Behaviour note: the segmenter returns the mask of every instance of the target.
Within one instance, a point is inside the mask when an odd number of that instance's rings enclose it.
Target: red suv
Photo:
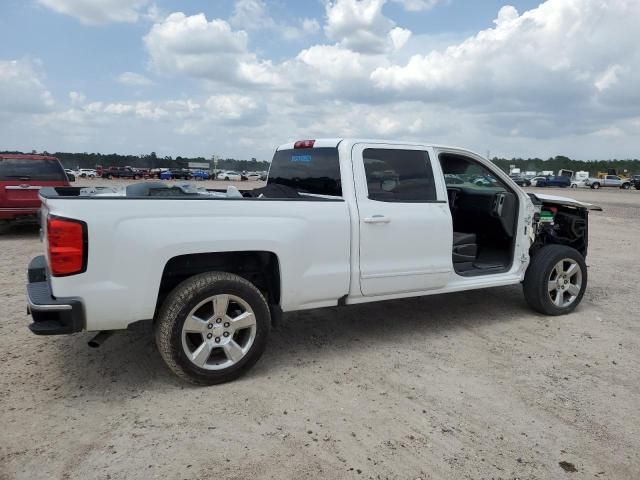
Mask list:
[[[0,154],[0,223],[16,220],[38,220],[38,213],[40,206],[40,201],[38,196],[40,188],[48,186],[54,187],[69,186],[69,182],[62,166],[57,158],[49,156],[16,154]]]

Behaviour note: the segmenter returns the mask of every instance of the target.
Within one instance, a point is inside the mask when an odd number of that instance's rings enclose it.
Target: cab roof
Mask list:
[[[464,148],[441,145],[432,144],[428,142],[414,142],[399,140],[355,138],[317,138],[319,139],[307,140],[299,140],[280,145],[275,151],[293,149],[299,144],[298,148],[336,148],[341,142],[346,142],[351,145],[361,143],[396,145],[419,146],[426,146],[444,149],[470,151]],[[303,146],[303,142],[313,142],[313,147]]]

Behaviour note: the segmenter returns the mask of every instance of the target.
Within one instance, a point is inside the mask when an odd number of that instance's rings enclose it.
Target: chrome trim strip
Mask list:
[[[27,299],[30,310],[43,311],[63,311],[72,310],[72,306],[67,304],[55,305],[48,304],[48,305],[37,304],[33,303],[32,299],[27,294]]]
[[[0,211],[28,211],[36,213],[38,212],[39,208],[40,207],[33,207],[14,207],[0,208]]]

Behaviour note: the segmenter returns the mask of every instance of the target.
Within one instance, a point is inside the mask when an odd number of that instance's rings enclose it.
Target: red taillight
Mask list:
[[[299,140],[294,143],[294,149],[311,148],[314,146],[315,140]]]
[[[87,247],[86,242],[86,224],[80,221],[54,217],[49,217],[47,222],[48,255],[49,257],[50,269],[52,276],[64,276],[76,274],[84,272],[86,268]]]

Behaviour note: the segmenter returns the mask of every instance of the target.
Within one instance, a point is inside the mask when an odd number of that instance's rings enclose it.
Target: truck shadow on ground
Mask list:
[[[510,286],[483,290],[414,298],[298,312],[285,315],[281,327],[272,331],[265,355],[245,378],[251,380],[274,374],[280,369],[293,365],[302,357],[309,361],[322,362],[326,357],[347,359],[353,356],[354,349],[373,349],[394,344],[400,349],[409,342],[425,342],[435,335],[453,335],[457,329],[468,329],[499,322],[526,321],[523,317],[531,315],[524,301],[519,286]],[[117,396],[119,391],[146,389],[185,388],[186,384],[173,375],[164,364],[154,344],[150,323],[142,323],[127,331],[117,332],[98,349],[88,348],[87,343],[94,334],[78,334],[56,343],[62,371],[68,382],[106,390]]]

